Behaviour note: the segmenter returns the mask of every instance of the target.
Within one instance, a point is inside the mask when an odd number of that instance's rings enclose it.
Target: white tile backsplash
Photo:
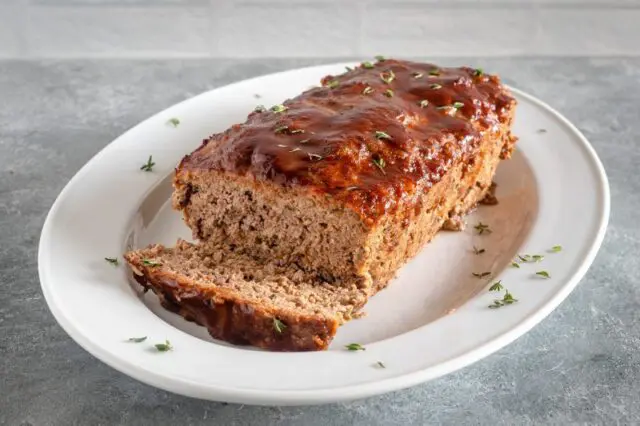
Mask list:
[[[577,10],[543,10],[539,11],[538,28],[535,44],[539,53],[545,55],[553,55],[559,52],[567,52],[571,55],[612,55],[631,56],[640,54],[640,8],[626,9],[600,9],[584,8]]]
[[[165,57],[346,57],[370,56],[378,53],[407,56],[529,56],[640,55],[640,0],[328,0],[0,0],[0,58]]]
[[[0,5],[0,58],[5,58],[20,57],[26,51],[25,35],[23,30],[26,22],[26,3],[21,0],[9,0]]]
[[[178,55],[188,57],[208,56],[210,52],[209,44],[211,31],[208,7],[156,7],[152,8],[139,6],[127,7],[74,7],[69,5],[57,7],[49,6],[32,8],[29,12],[27,31],[27,41],[31,57],[151,57]]]
[[[481,7],[432,8],[425,10],[421,4],[407,4],[393,5],[386,3],[373,5],[365,9],[362,43],[363,54],[373,55],[378,52],[408,56],[473,56],[518,55],[531,49],[532,37],[536,30],[536,11],[529,8],[510,9],[506,8],[496,9],[487,14]]]
[[[359,27],[354,20],[358,21],[357,5],[353,3],[318,2],[306,4],[297,3],[293,4],[273,2],[267,3],[255,1],[235,4],[216,14],[214,26],[215,49],[214,54],[227,57],[252,57],[256,56],[269,57],[298,56],[353,56],[357,54]]]

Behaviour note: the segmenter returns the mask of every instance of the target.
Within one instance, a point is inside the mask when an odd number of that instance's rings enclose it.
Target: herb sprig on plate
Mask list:
[[[346,345],[345,344],[345,348],[350,351],[363,351],[367,349],[365,347],[358,343],[351,343]]]
[[[140,168],[140,170],[147,172],[151,172],[156,163],[152,161],[152,156],[150,155],[146,164],[143,164]]]

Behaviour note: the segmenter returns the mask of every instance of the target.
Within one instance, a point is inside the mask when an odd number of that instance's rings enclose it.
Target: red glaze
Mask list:
[[[417,183],[422,182],[425,192],[454,165],[462,161],[470,161],[478,151],[479,142],[485,132],[495,132],[510,119],[515,101],[496,76],[482,74],[471,68],[441,68],[432,64],[384,59],[367,68],[363,65],[338,76],[327,76],[322,81],[323,85],[284,102],[285,112],[252,112],[245,123],[237,125],[204,141],[203,145],[183,160],[178,170],[218,170],[270,181],[287,186],[305,186],[311,191],[330,194],[357,212],[369,222],[394,209],[402,199],[415,198]]]

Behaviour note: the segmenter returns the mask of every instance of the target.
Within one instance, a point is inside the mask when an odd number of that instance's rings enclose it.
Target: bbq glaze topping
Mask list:
[[[501,125],[509,121],[515,101],[496,77],[472,68],[443,68],[432,64],[393,60],[381,60],[374,64],[366,63],[343,74],[323,77],[321,85],[270,109],[258,108],[248,116],[248,120],[206,140],[202,146],[184,159],[179,168],[193,170],[212,169],[253,176],[257,179],[268,180],[287,186],[304,186],[312,191],[331,194],[370,220],[392,210],[403,199],[414,195],[418,185],[428,191],[454,165],[473,158],[485,133],[497,132]]]

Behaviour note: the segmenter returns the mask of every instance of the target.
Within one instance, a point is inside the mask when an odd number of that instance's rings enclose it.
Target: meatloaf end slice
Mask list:
[[[167,248],[161,245],[152,245],[147,248],[128,252],[124,257],[132,269],[135,280],[146,289],[152,290],[158,297],[165,308],[205,327],[214,338],[241,345],[251,345],[269,350],[284,351],[306,351],[323,350],[327,348],[340,325],[355,316],[366,301],[367,295],[355,285],[335,286],[313,280],[301,270],[290,266],[280,266],[275,263],[263,264],[222,247],[199,246],[179,240],[175,248]]]

